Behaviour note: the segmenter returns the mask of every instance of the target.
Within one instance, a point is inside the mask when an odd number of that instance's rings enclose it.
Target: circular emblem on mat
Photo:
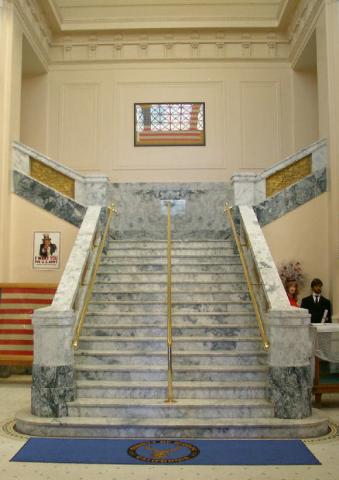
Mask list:
[[[178,463],[190,460],[197,456],[200,452],[198,448],[192,444],[175,440],[152,440],[138,443],[130,446],[127,451],[129,455],[141,461],[156,464],[163,464]]]

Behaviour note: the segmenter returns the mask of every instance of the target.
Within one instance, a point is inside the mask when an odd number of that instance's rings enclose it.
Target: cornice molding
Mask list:
[[[246,28],[235,30],[227,28],[199,29],[186,29],[171,30],[167,23],[167,29],[162,32],[150,30],[145,34],[143,29],[121,33],[117,31],[69,32],[58,33],[60,27],[54,28],[57,24],[65,26],[60,10],[50,11],[55,4],[50,0],[20,0],[7,0],[14,4],[27,36],[45,65],[56,64],[127,61],[128,62],[141,60],[152,61],[171,61],[207,60],[230,61],[242,60],[267,61],[291,61],[292,68],[297,62],[315,27],[320,10],[325,0],[300,0],[286,32],[280,31],[276,28],[257,30]],[[290,0],[285,0],[280,6],[278,24],[287,8],[291,8]],[[98,30],[103,25],[96,25]]]
[[[12,0],[13,5],[14,4],[16,13],[23,28],[24,32],[44,66],[48,69],[49,60],[49,49],[52,42],[52,34],[48,24],[36,0]]]
[[[259,33],[252,35],[245,33],[230,34],[226,31],[208,32],[189,32],[157,34],[151,32],[147,35],[143,34],[131,33],[124,35],[118,34],[107,36],[102,34],[95,36],[78,35],[60,36],[52,43],[50,50],[51,63],[61,63],[80,62],[85,63],[95,61],[104,62],[149,60],[194,60],[198,59],[205,60],[273,60],[287,60],[289,51],[288,42],[283,35],[270,33],[269,34]]]
[[[295,66],[307,43],[315,29],[317,20],[324,4],[324,0],[302,0],[299,5],[296,11],[289,28],[287,34],[290,45],[290,50],[289,57],[292,67]]]

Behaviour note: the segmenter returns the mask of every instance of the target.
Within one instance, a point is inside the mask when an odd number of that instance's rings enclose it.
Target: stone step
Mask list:
[[[124,241],[116,240],[110,240],[108,246],[109,249],[120,249],[129,248],[133,249],[137,248],[148,249],[163,248],[167,248],[167,240],[161,241],[149,241],[151,240],[144,241],[134,240],[136,241],[128,240]],[[213,240],[191,241],[184,241],[172,240],[173,247],[182,249],[189,248],[189,249],[196,248],[200,249],[205,248],[216,248],[233,247],[233,242],[230,240]]]
[[[16,430],[25,434],[42,437],[55,436],[55,437],[98,438],[194,438],[274,438],[302,438],[319,437],[328,434],[328,419],[314,409],[312,416],[304,419],[297,419],[289,420],[269,417],[241,418],[230,418],[202,419],[186,417],[170,419],[166,418],[133,418],[75,417],[45,418],[33,416],[28,409],[17,413],[15,418]]]
[[[172,265],[230,265],[236,264],[237,265],[241,264],[239,255],[231,254],[230,255],[210,257],[194,256],[180,256],[172,255],[171,262]],[[167,265],[168,264],[167,253],[166,256],[127,257],[123,255],[119,256],[111,256],[103,254],[102,258],[102,262],[106,264],[115,265]]]
[[[188,398],[193,399],[227,399],[236,398],[241,399],[250,398],[254,399],[265,398],[266,382],[245,381],[213,382],[195,382],[181,381],[183,382],[173,381],[174,399]],[[138,382],[134,382],[83,380],[77,380],[77,393],[79,397],[86,398],[130,398],[134,399],[141,398],[150,398],[167,399],[167,382],[163,381],[142,383]],[[80,374],[78,378],[83,378]]]
[[[101,365],[76,365],[77,379],[108,381],[125,381],[126,383],[130,381],[148,382],[159,381],[167,381],[168,375],[167,365],[140,365],[136,364],[124,365],[114,365],[105,364]],[[211,382],[211,387],[213,382],[250,380],[253,381],[265,381],[267,373],[267,367],[253,365],[209,366],[185,365],[183,366],[176,366],[173,371],[173,377],[174,381],[186,381],[195,382],[198,384],[202,381]]]
[[[223,257],[229,255],[237,255],[232,247],[227,246],[215,248],[177,248],[174,246],[171,252],[174,257],[209,257]],[[131,258],[146,257],[153,257],[162,256],[167,258],[167,245],[162,248],[133,248],[112,249],[108,248],[104,257],[127,257]]]
[[[230,264],[172,264],[172,273],[203,273],[243,273],[242,265],[238,263]],[[140,265],[128,264],[114,264],[113,262],[105,260],[101,260],[101,271],[108,271],[112,273],[148,273],[152,272],[157,273],[167,273],[167,264],[144,264]]]
[[[262,347],[261,339],[259,336],[227,337],[193,337],[174,337],[173,342],[173,352],[195,350],[207,351],[212,350],[214,351],[219,350],[227,351],[232,350],[236,351],[241,350],[260,350]],[[155,350],[162,350],[166,351],[167,347],[167,337],[161,337],[146,338],[140,337],[136,338],[130,337],[123,338],[121,337],[105,336],[101,337],[89,336],[87,337],[81,336],[79,342],[79,349],[108,350],[112,351],[132,349],[133,350],[140,350],[144,351],[145,355]]]
[[[108,282],[113,281],[117,283],[134,282],[132,283],[155,282],[167,282],[167,274],[165,273],[146,272],[140,273],[119,273],[113,272],[111,266],[100,266],[97,275],[97,281],[104,282]],[[243,273],[220,273],[172,273],[172,283],[192,282],[203,282],[207,283],[224,282],[228,281],[231,282],[240,282],[244,280],[244,276]]]
[[[263,349],[257,350],[245,350],[217,351],[213,351],[209,352],[192,350],[187,352],[181,351],[177,351],[173,356],[173,367],[189,365],[200,366],[208,366],[251,365],[255,366],[267,364],[267,353]],[[76,365],[137,365],[159,365],[167,366],[168,359],[167,355],[167,351],[163,349],[160,351],[153,350],[145,355],[144,351],[137,350],[117,351],[114,352],[106,350],[90,350],[80,349],[75,351]]]
[[[161,314],[167,313],[167,302],[135,301],[137,302],[109,301],[103,302],[95,301],[91,301],[88,307],[88,312],[103,312],[107,313],[132,312],[151,312]],[[218,313],[231,312],[238,312],[242,311],[249,312],[253,312],[253,307],[251,302],[237,300],[239,301],[220,302],[222,301],[198,303],[194,302],[172,302],[172,312],[177,313],[204,312]]]
[[[152,292],[167,292],[167,281],[159,282],[142,282],[138,283],[130,282],[120,283],[112,281],[113,282],[101,282],[99,277],[96,282],[93,289],[93,293],[116,292],[143,292],[147,293]],[[234,282],[230,281],[228,282],[224,282],[212,283],[208,282],[200,283],[199,282],[195,283],[185,282],[172,284],[172,293],[179,292],[189,293],[194,292],[200,293],[213,291],[214,292],[248,292],[246,281],[240,282]]]
[[[216,312],[212,313],[208,312],[191,312],[189,313],[176,313],[172,314],[173,323],[183,323],[188,325],[211,324],[209,323],[216,324],[226,325],[235,323],[240,325],[251,321],[256,324],[255,315],[251,312]],[[152,324],[156,322],[162,325],[167,324],[167,312],[162,314],[149,312],[150,313],[140,312],[131,312],[109,313],[97,311],[98,312],[88,312],[86,316],[86,321],[85,325],[89,326],[94,323],[123,325],[127,322],[132,322],[138,325],[143,325]]]
[[[251,301],[248,292],[213,292],[212,287],[209,292],[172,292],[172,303],[189,301],[199,303],[222,301],[222,302],[235,301]],[[112,301],[116,302],[121,301],[141,302],[145,301],[160,302],[167,302],[167,292],[148,292],[144,291],[138,292],[114,292],[114,290],[110,292],[93,292],[91,302],[105,302]]]
[[[125,323],[124,325],[104,324],[97,324],[85,325],[82,330],[82,336],[110,336],[112,335],[122,337],[146,337],[167,336],[167,325],[164,321],[161,325],[157,324],[149,325],[138,325]],[[188,325],[175,323],[172,330],[174,336],[223,336],[256,335],[258,332],[258,327],[255,323],[241,325],[233,324],[226,325],[214,324],[206,325],[202,324],[196,325]]]
[[[174,419],[183,418],[200,419],[204,418],[208,419],[233,418],[257,418],[262,417],[269,418],[273,418],[273,408],[270,403],[262,399],[221,399],[207,400],[181,399],[174,403],[169,404],[157,399],[130,399],[126,400],[114,399],[103,399],[80,398],[71,402],[67,402],[69,416],[94,417],[113,417],[123,419],[138,418],[142,419],[151,418],[170,418]]]

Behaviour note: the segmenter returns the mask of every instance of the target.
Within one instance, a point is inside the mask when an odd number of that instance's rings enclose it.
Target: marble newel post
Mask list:
[[[312,382],[311,364],[312,350],[312,343],[309,314],[306,310],[290,307],[290,310],[271,310],[268,314],[266,325],[267,332],[270,342],[270,349],[268,357],[269,369],[267,388],[267,395],[273,404],[276,417],[288,419],[309,417],[312,413],[311,404]]]
[[[106,209],[99,206],[88,207],[51,306],[36,310],[32,319],[34,330],[34,360],[32,376],[32,415],[44,417],[56,417],[67,416],[67,402],[75,399],[76,393],[74,370],[74,356],[72,342],[74,332],[81,308],[89,277],[93,268],[97,247],[93,248],[94,243],[100,239],[102,226],[102,217]]]
[[[66,402],[75,399],[75,387],[73,349],[71,345],[75,319],[75,315],[72,310],[66,311],[57,311],[50,307],[35,311],[33,316],[34,336],[34,348],[35,354],[32,375],[32,414],[43,417],[58,417],[67,415],[67,411]]]
[[[261,282],[257,287],[256,296],[258,300],[270,346],[268,353],[268,361],[269,371],[267,381],[267,398],[273,402],[275,416],[279,418],[291,419],[308,417],[312,414],[311,407],[312,380],[311,369],[311,362],[313,358],[313,345],[310,324],[310,316],[307,310],[291,307],[279,276],[278,272],[252,206],[240,206],[239,209],[243,231],[246,235],[250,248],[246,249],[246,257],[255,279],[258,274]]]

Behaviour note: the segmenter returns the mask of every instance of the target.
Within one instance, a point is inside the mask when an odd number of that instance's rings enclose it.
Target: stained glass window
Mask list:
[[[156,145],[205,145],[204,107],[204,103],[149,103],[145,104],[135,104],[135,146]]]

